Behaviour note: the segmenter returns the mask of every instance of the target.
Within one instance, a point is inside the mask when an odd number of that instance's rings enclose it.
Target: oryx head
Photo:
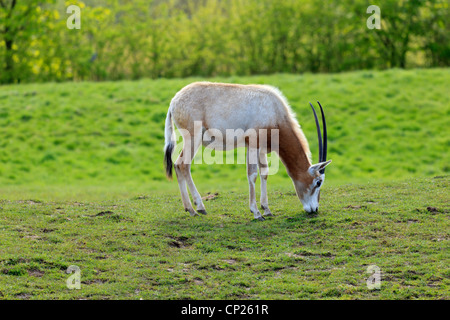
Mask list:
[[[295,186],[297,194],[303,205],[305,212],[312,213],[318,212],[320,195],[320,189],[324,182],[325,178],[325,167],[332,162],[330,160],[326,161],[327,153],[327,133],[325,116],[321,104],[317,101],[320,107],[322,117],[323,131],[323,142],[322,139],[321,130],[315,109],[311,103],[310,104],[314,114],[318,136],[319,148],[319,163],[311,165],[300,181],[295,181]]]

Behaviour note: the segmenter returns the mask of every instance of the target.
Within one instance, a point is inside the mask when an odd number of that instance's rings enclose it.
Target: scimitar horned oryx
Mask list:
[[[247,149],[247,174],[249,185],[249,197],[250,209],[255,219],[264,220],[264,216],[273,216],[268,206],[267,187],[268,169],[267,154],[273,151],[277,153],[292,180],[298,197],[302,203],[305,211],[309,213],[317,212],[319,207],[320,190],[325,178],[325,168],[332,160],[326,160],[327,152],[327,134],[325,116],[322,107],[319,102],[322,116],[323,132],[323,142],[318,118],[312,104],[311,104],[316,124],[319,143],[319,163],[311,164],[311,154],[307,140],[298,123],[286,99],[277,88],[264,85],[247,85],[201,82],[195,82],[181,89],[172,100],[167,114],[165,126],[165,165],[167,178],[172,179],[172,165],[174,166],[184,208],[194,217],[197,213],[206,214],[205,206],[191,176],[191,163],[198,149],[202,144],[206,147],[232,151],[241,142]],[[179,156],[173,165],[172,154],[175,148],[176,140],[173,124],[174,122],[183,138],[183,147]],[[210,130],[214,130],[224,138],[231,130],[234,136],[231,143],[215,140],[211,144],[211,137],[204,139]],[[260,203],[263,214],[258,210],[255,192],[255,184],[259,168],[261,180],[261,192]],[[194,210],[189,198],[188,188],[198,209]],[[249,131],[255,134],[254,139],[249,139]],[[277,141],[271,141],[272,136],[278,137]],[[252,154],[256,156],[254,161],[250,161]],[[262,140],[267,142],[264,146]]]

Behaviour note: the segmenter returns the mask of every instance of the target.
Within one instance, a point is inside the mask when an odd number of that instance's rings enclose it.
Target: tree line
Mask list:
[[[42,82],[49,81],[111,80],[167,77],[248,75],[255,74],[317,72],[340,72],[349,70],[448,66],[450,60],[449,21],[450,12],[447,0],[385,0],[374,3],[363,0],[320,1],[312,0],[94,0],[75,1],[55,0],[0,0],[0,83]],[[370,4],[379,5],[381,12],[381,29],[368,29],[366,22],[370,15],[365,11]],[[71,15],[66,12],[69,5],[77,5],[80,9],[81,29],[69,29],[66,24]]]

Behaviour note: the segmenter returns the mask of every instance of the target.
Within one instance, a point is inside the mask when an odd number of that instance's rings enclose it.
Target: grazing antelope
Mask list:
[[[268,169],[267,154],[273,151],[277,152],[289,175],[292,180],[298,197],[302,203],[305,211],[309,213],[317,212],[319,207],[320,189],[325,178],[325,168],[332,160],[326,161],[327,147],[327,137],[325,117],[320,103],[324,133],[323,145],[319,122],[312,104],[319,140],[319,163],[312,165],[309,145],[286,99],[278,89],[264,85],[246,85],[200,82],[195,82],[181,89],[172,100],[167,114],[165,126],[165,164],[167,177],[172,179],[172,155],[176,141],[172,120],[183,135],[183,148],[174,166],[184,208],[193,216],[197,215],[190,201],[187,186],[190,191],[198,213],[206,214],[205,207],[193,181],[190,170],[191,162],[201,144],[207,147],[222,145],[224,150],[233,150],[236,144],[229,145],[222,142],[207,144],[203,136],[210,129],[218,130],[225,137],[229,129],[242,129],[234,141],[244,141],[247,148],[247,174],[249,185],[249,197],[250,209],[255,219],[265,220],[257,207],[255,191],[255,184],[259,168],[261,180],[261,193],[260,204],[265,216],[273,216],[268,207],[267,188]],[[250,129],[259,130],[256,144],[251,145],[244,132]],[[278,130],[278,144],[274,145],[270,139],[272,130]],[[248,156],[253,153],[257,155],[257,161],[251,162]],[[268,140],[268,145],[264,148],[260,142],[264,139]],[[201,123],[201,130],[194,130],[195,124]],[[267,136],[263,137],[260,132],[266,132]]]

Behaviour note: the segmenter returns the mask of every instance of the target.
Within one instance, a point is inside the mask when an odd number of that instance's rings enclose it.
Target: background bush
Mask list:
[[[417,0],[405,1],[389,0],[379,1],[347,0],[340,1],[258,0],[153,0],[72,1],[54,0],[47,1],[31,0],[0,0],[0,83],[82,80],[110,80],[167,77],[248,75],[278,73],[321,72],[337,72],[349,70],[448,66],[450,58],[448,2],[439,0],[421,1]],[[66,7],[74,3],[81,7],[81,29],[69,30],[66,25],[67,18]],[[381,30],[368,30],[366,8],[373,3],[381,7]]]

